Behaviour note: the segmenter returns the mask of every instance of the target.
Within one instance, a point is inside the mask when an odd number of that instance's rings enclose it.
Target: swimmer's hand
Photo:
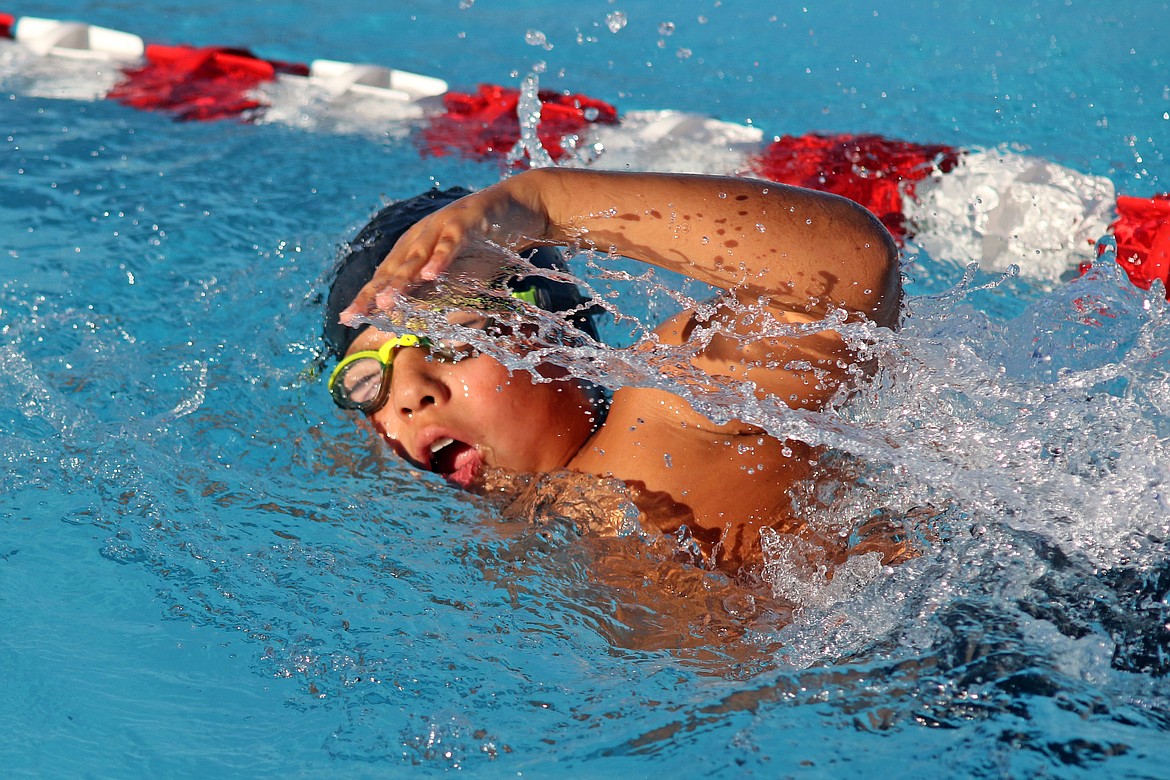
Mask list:
[[[484,253],[484,244],[493,244],[518,253],[541,240],[547,232],[548,220],[538,193],[519,175],[454,202],[424,218],[404,233],[380,265],[372,279],[341,314],[342,324],[353,325],[374,311],[388,312],[394,309],[401,296],[410,296],[424,286],[455,270],[486,283],[507,275],[512,257],[508,252]]]

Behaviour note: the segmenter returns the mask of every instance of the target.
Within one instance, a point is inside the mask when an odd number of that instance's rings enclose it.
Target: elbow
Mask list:
[[[851,262],[856,270],[853,287],[858,296],[854,308],[882,327],[895,328],[899,322],[903,294],[899,247],[891,234],[871,212],[853,203],[856,222],[850,249],[853,256]]]
[[[897,327],[900,317],[903,296],[899,249],[891,234],[879,223],[881,240],[870,261],[873,267],[875,276],[873,290],[876,297],[873,301],[871,318],[878,324],[884,327],[893,328]]]

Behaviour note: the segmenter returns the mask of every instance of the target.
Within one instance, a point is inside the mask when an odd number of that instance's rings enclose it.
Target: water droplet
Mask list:
[[[609,30],[613,33],[617,33],[627,25],[627,17],[625,13],[620,11],[615,11],[607,15],[606,20],[606,24]]]
[[[146,560],[145,552],[131,544],[132,538],[130,532],[120,531],[112,538],[107,540],[98,553],[103,557],[116,563],[125,564],[137,563]]]
[[[658,31],[659,34],[665,37],[672,35],[676,28],[675,23],[667,21],[659,24]]]
[[[86,504],[75,508],[65,513],[62,517],[62,521],[73,525],[90,524],[97,524],[101,522],[101,513],[99,508],[95,505]]]
[[[525,39],[526,43],[532,46],[538,46],[546,50],[550,50],[554,47],[548,42],[547,37],[541,30],[529,29],[525,35]]]

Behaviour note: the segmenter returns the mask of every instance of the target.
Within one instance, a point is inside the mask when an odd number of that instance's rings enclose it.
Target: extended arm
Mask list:
[[[545,169],[522,173],[448,206],[414,226],[396,245],[371,282],[346,313],[365,314],[375,302],[385,308],[393,305],[394,295],[441,274],[466,246],[485,238],[519,251],[535,243],[577,244],[630,257],[732,291],[738,300],[752,305],[762,300],[776,320],[811,323],[835,307],[891,328],[896,324],[901,292],[895,244],[876,218],[855,203],[836,196],[754,180],[686,175]],[[744,376],[745,366],[760,387],[804,406],[816,406],[836,388],[832,380],[812,393],[808,374],[783,367],[814,357],[830,372],[849,353],[833,333],[796,339],[715,339],[695,363],[709,373]],[[684,340],[696,324],[687,312],[658,329],[666,340]],[[746,337],[754,332],[734,312],[725,311],[720,318],[727,330]]]
[[[893,240],[870,213],[848,200],[831,195],[759,181],[719,177],[648,174],[612,174],[584,171],[542,172],[550,182],[538,188],[548,220],[547,236],[560,244],[576,240],[672,270],[726,290],[735,290],[740,300],[753,301],[763,296],[779,307],[822,314],[831,306],[863,314],[882,325],[893,325],[899,304],[898,274]]]
[[[894,326],[900,300],[896,252],[892,239],[876,219],[860,206],[837,196],[754,180],[688,175],[543,169],[520,174],[454,203],[416,225],[398,243],[349,311],[367,312],[377,292],[407,291],[421,280],[435,279],[469,242],[484,237],[518,250],[539,242],[590,245],[672,270],[724,289],[736,289],[744,300],[765,296],[783,307],[823,314],[832,305],[865,315],[881,325]],[[391,303],[389,294],[379,303]]]

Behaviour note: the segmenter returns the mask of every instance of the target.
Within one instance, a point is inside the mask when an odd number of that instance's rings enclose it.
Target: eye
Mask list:
[[[358,404],[368,403],[376,397],[381,386],[383,369],[382,365],[379,361],[372,359],[362,359],[355,362],[348,367],[340,380],[347,396],[351,402]]]
[[[470,344],[465,342],[441,341],[431,345],[430,350],[431,357],[447,362],[457,362],[463,359],[476,356],[479,352]]]

